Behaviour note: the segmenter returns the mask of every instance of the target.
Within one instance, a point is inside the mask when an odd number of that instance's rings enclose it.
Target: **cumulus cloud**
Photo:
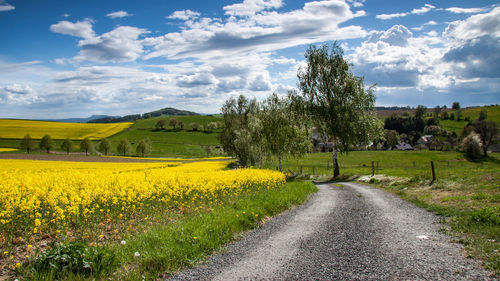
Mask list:
[[[79,60],[86,60],[98,62],[123,62],[134,61],[140,57],[144,52],[142,43],[139,37],[142,34],[149,33],[149,30],[128,26],[120,26],[120,27],[96,37],[90,38],[80,41],[78,45],[82,49],[76,59]]]
[[[249,88],[250,90],[255,91],[269,91],[271,88],[271,84],[269,80],[269,77],[265,77],[264,75],[259,75],[250,83]]]
[[[7,2],[3,0],[0,0],[0,12],[5,11],[10,11],[15,9],[16,8]]]
[[[129,16],[131,16],[128,12],[121,10],[120,11],[112,12],[107,14],[106,16],[114,19],[117,18],[121,18]]]
[[[166,18],[171,19],[177,19],[186,21],[189,20],[197,18],[200,16],[200,13],[193,11],[189,10],[186,10],[176,11]]]
[[[369,37],[368,42],[375,43],[380,41],[388,43],[389,45],[398,46],[408,46],[408,39],[413,36],[412,32],[408,30],[405,26],[401,25],[396,25],[385,31],[380,32],[376,32]]]
[[[444,35],[452,39],[459,40],[468,40],[484,36],[490,36],[494,38],[500,38],[500,7],[496,7],[491,11],[487,13],[480,14],[474,15],[470,17],[465,20],[452,22],[445,30]]]
[[[394,18],[403,17],[413,14],[421,15],[426,13],[436,8],[436,7],[430,4],[425,4],[424,6],[420,8],[416,8],[409,12],[398,13],[386,14],[382,14],[376,15],[376,18],[383,20],[389,20]]]
[[[472,78],[483,77],[497,78],[500,77],[500,6],[487,13],[472,16],[464,20],[452,22],[444,32],[444,36],[448,37],[453,42],[451,47],[443,57],[445,61],[454,63],[454,68],[460,77],[468,79]]]
[[[96,35],[95,34],[92,28],[92,20],[88,19],[82,21],[78,21],[74,23],[67,21],[60,21],[59,23],[51,25],[50,29],[52,32],[79,37],[87,39],[92,38]]]

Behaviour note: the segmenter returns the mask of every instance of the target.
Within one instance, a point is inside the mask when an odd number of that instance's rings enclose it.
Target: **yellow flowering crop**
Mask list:
[[[44,135],[49,134],[54,139],[63,139],[67,138],[74,139],[83,139],[88,137],[90,139],[101,139],[115,134],[131,126],[133,123],[113,123],[105,124],[83,123],[74,123],[54,122],[42,121],[24,120],[0,119],[0,138],[6,138],[19,139],[23,138],[26,134],[30,134],[33,139],[41,139]]]
[[[18,149],[14,148],[0,148],[0,152],[11,152],[18,151]]]
[[[144,206],[182,206],[193,203],[210,204],[228,195],[235,195],[256,189],[277,187],[285,182],[285,174],[276,171],[248,169],[224,170],[229,161],[196,162],[192,163],[104,163],[15,160],[0,160],[0,232],[5,236],[10,236],[15,232],[40,233],[49,228],[54,229],[79,222],[102,220],[112,217],[119,218],[132,214]]]

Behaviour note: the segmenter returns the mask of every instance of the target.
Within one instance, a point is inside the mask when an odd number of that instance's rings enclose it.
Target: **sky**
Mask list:
[[[355,75],[363,77],[366,86],[376,84],[376,106],[449,106],[456,100],[463,106],[498,104],[500,99],[500,1],[484,1],[320,0],[316,1],[268,0],[205,1],[199,0],[168,1],[162,0],[125,1],[121,0],[48,1],[0,0],[0,118],[15,118],[34,119],[85,117],[96,114],[113,115],[139,114],[167,107],[171,107],[203,113],[218,113],[225,100],[241,94],[261,100],[274,92],[283,95],[297,87],[297,71],[305,66],[304,54],[311,44],[318,46],[336,41],[341,45]]]

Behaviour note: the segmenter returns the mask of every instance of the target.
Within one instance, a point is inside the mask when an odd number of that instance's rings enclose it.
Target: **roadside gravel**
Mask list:
[[[466,259],[461,245],[449,243],[450,237],[439,231],[441,225],[438,217],[409,203],[381,190],[354,183],[343,183],[342,188],[326,184],[318,185],[319,191],[304,204],[273,218],[261,228],[246,233],[242,239],[228,245],[224,250],[208,259],[205,263],[195,268],[186,270],[166,280],[488,280],[488,273],[480,267],[477,261]]]

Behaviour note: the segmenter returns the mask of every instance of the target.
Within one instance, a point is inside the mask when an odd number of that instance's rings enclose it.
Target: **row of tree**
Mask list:
[[[216,130],[222,126],[217,122],[210,122],[204,126],[200,124],[195,122],[190,122],[189,126],[192,130],[193,131],[201,131],[212,132]],[[171,129],[176,130],[178,129],[182,130],[186,127],[185,123],[174,118],[170,118],[172,119],[169,119],[169,125],[173,128]],[[156,130],[162,130],[166,129],[166,123],[167,123],[165,119],[161,119],[156,122],[155,127]]]
[[[106,138],[100,140],[96,147],[89,138],[84,138],[79,145],[81,151],[87,154],[96,152],[96,148],[101,153],[107,155],[112,149],[112,143]],[[148,155],[152,152],[152,144],[150,138],[145,138],[138,143],[136,147],[136,153],[144,157]],[[116,151],[123,156],[129,155],[132,150],[132,146],[127,139],[122,139],[116,147]],[[28,154],[35,149],[35,142],[29,134],[26,134],[22,140],[20,145],[21,149],[25,150]],[[48,153],[55,148],[55,144],[50,135],[46,135],[40,140],[39,147],[42,150],[46,150]],[[75,144],[70,138],[66,138],[61,144],[60,149],[67,152],[68,154],[75,149]]]
[[[299,156],[307,151],[311,145],[311,134],[314,128],[317,133],[333,144],[332,163],[334,178],[340,174],[337,156],[337,152],[347,152],[349,148],[381,137],[383,130],[375,115],[373,86],[366,89],[362,78],[356,76],[351,72],[349,63],[344,59],[343,49],[335,42],[332,46],[324,45],[319,48],[313,45],[307,50],[305,56],[307,63],[306,67],[299,70],[298,74],[300,93],[290,91],[286,97],[280,97],[274,94],[259,104],[255,100],[249,100],[242,96],[237,99],[231,98],[225,102],[222,108],[224,123],[224,128],[220,136],[221,143],[228,154],[238,157],[242,166],[253,165],[267,156],[274,156],[278,158],[279,169],[281,170],[281,158],[287,155]]]

